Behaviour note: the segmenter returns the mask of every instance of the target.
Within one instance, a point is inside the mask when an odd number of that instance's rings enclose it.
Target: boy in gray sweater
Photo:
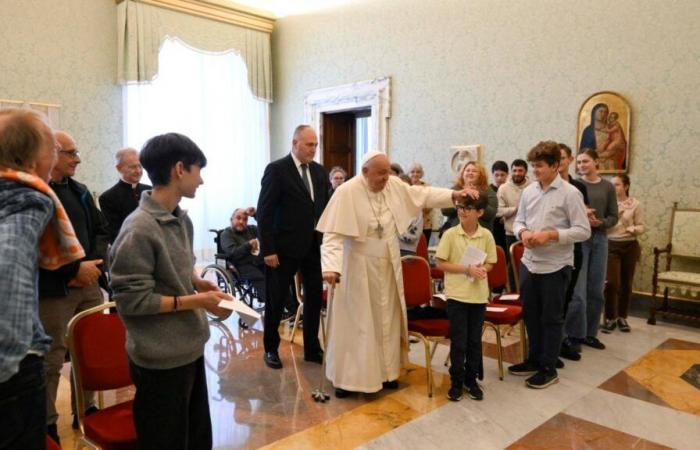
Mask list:
[[[153,137],[144,145],[139,159],[153,183],[153,190],[144,192],[138,207],[124,222],[111,250],[111,285],[119,314],[127,328],[127,350],[132,378],[136,387],[133,410],[139,448],[167,448],[171,449],[212,448],[212,434],[203,356],[204,345],[210,335],[205,310],[220,317],[227,317],[231,312],[218,306],[219,301],[232,298],[194,273],[193,228],[191,220],[178,205],[182,197],[194,198],[197,187],[203,183],[199,172],[206,164],[206,158],[196,144],[182,134],[171,133]]]

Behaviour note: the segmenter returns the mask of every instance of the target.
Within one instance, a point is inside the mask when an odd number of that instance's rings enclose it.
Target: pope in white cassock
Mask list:
[[[407,361],[408,339],[398,236],[406,231],[411,222],[425,208],[444,208],[453,206],[455,199],[465,196],[465,192],[425,186],[410,186],[396,177],[390,175],[390,164],[386,154],[372,150],[363,158],[362,173],[339,186],[330,200],[317,226],[317,230],[324,233],[321,254],[323,279],[336,287],[329,322],[330,335],[326,351],[326,376],[333,382],[336,397],[345,397],[351,392],[374,393],[384,388],[396,388],[402,363]]]

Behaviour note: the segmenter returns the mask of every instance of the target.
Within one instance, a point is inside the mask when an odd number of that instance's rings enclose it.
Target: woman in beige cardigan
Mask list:
[[[633,281],[636,265],[640,255],[640,247],[636,237],[645,231],[642,208],[638,200],[629,196],[630,179],[625,173],[616,176],[611,180],[615,188],[617,198],[619,219],[616,225],[608,230],[607,235],[609,241],[608,250],[607,278],[605,316],[605,323],[600,332],[611,333],[617,327],[623,332],[630,332],[630,327],[626,320],[631,294]]]

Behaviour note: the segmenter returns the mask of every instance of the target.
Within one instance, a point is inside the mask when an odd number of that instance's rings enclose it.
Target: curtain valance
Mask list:
[[[221,52],[233,50],[240,54],[247,66],[249,87],[254,96],[261,100],[272,102],[272,88],[270,34],[265,32],[250,29],[190,15],[131,0],[125,0],[118,4],[118,74],[117,79],[120,84],[151,81],[158,74],[158,55],[160,47],[167,37],[176,37],[192,47],[207,52]]]

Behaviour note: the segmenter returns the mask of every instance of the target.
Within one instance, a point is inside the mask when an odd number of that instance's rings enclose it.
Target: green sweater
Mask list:
[[[127,354],[136,365],[150,369],[170,369],[188,364],[202,356],[204,345],[210,336],[206,315],[203,309],[159,313],[161,296],[182,296],[194,293],[192,279],[194,259],[192,247],[193,227],[190,218],[178,207],[173,213],[166,210],[147,193],[142,198],[138,207],[124,222],[111,250],[111,284],[118,311],[127,329]]]

